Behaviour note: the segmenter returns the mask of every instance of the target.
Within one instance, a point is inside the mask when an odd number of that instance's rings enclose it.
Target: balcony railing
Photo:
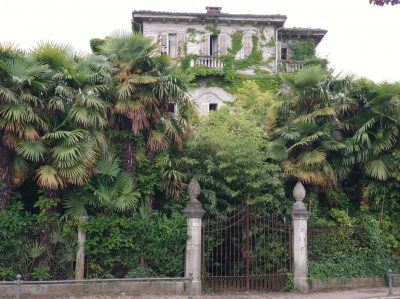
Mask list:
[[[304,61],[286,60],[279,60],[278,63],[278,71],[281,72],[294,72],[298,71],[304,67],[305,63]]]
[[[191,60],[191,64],[190,62],[191,67],[202,66],[204,66],[212,68],[222,69],[224,66],[223,62],[216,57],[214,56],[200,56]]]

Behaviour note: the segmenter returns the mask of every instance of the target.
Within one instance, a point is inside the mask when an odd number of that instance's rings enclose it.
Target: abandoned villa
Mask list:
[[[133,12],[132,24],[135,29],[153,40],[157,45],[160,53],[168,54],[172,58],[188,64],[188,67],[197,67],[217,69],[225,69],[234,66],[237,71],[249,75],[256,75],[257,71],[264,71],[273,73],[298,71],[310,58],[315,56],[315,48],[328,31],[321,29],[299,28],[288,28],[284,27],[287,16],[278,14],[273,15],[233,14],[223,13],[220,7],[206,7],[206,13],[187,13],[163,12],[142,10]],[[196,104],[201,114],[206,115],[211,111],[219,109],[226,102],[234,99],[233,95],[218,87],[211,87],[201,86],[197,89],[192,90],[190,95]],[[171,105],[171,112],[175,113],[176,107]]]

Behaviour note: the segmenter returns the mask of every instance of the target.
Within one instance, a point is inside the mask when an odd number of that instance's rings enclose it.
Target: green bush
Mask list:
[[[393,239],[392,235],[387,233],[377,220],[370,216],[356,219],[349,217],[344,211],[332,210],[332,216],[336,219],[337,226],[314,236],[309,244],[310,261],[309,264],[309,278],[314,279],[345,278],[356,277],[364,277],[383,276],[389,268],[400,271],[400,258],[391,249],[391,242],[387,242]]]
[[[16,260],[17,251],[19,252],[24,243],[25,237],[25,230],[28,225],[29,218],[27,213],[23,211],[23,206],[20,202],[16,202],[9,205],[6,209],[0,210],[0,280],[4,280],[15,279],[19,266]]]
[[[179,214],[175,214],[168,218],[157,213],[152,213],[148,215],[137,215],[134,217],[125,217],[113,215],[107,216],[99,216],[90,220],[87,225],[87,239],[85,247],[89,267],[88,272],[89,277],[95,278],[114,277],[123,277],[139,275],[144,272],[137,269],[145,268],[148,273],[153,273],[158,276],[179,276],[183,273],[185,243],[187,238],[185,217]]]

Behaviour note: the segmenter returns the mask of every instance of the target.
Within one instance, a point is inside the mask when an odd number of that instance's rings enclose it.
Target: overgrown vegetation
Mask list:
[[[288,46],[292,54],[292,59],[295,60],[301,61],[310,59],[315,58],[315,42],[312,40],[293,40],[289,42]]]
[[[310,278],[382,276],[388,267],[399,268],[400,221],[399,182],[400,85],[337,76],[324,65],[309,65],[296,73],[277,75],[260,70],[259,36],[253,36],[251,54],[241,61],[233,58],[243,45],[243,32],[232,33],[233,43],[224,59],[225,69],[214,69],[202,67],[189,68],[189,59],[178,67],[165,55],[159,55],[149,40],[137,34],[118,34],[92,41],[94,55],[80,56],[67,46],[43,42],[31,51],[24,52],[11,45],[0,45],[0,228],[0,279],[14,279],[16,273],[24,273],[26,279],[72,278],[78,226],[85,225],[88,233],[86,251],[90,277],[176,276],[183,272],[183,251],[186,238],[186,224],[181,212],[187,198],[186,187],[191,178],[196,177],[202,186],[201,200],[208,212],[206,217],[220,219],[239,206],[250,204],[267,214],[271,212],[287,215],[292,204],[291,193],[294,184],[299,180],[305,184],[307,191],[306,203],[312,214],[310,225],[330,227],[328,233],[318,235],[310,244]],[[205,118],[199,118],[185,91],[200,82],[213,86],[219,86],[235,94],[236,100]],[[312,54],[306,46],[297,45],[301,59]],[[238,69],[253,67],[254,76],[239,74]],[[179,108],[174,115],[169,111],[173,102]],[[79,222],[82,216],[90,216],[86,225]],[[294,289],[289,280],[287,290]]]

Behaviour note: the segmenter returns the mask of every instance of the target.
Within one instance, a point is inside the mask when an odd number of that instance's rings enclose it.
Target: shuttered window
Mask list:
[[[220,34],[219,37],[219,51],[221,55],[223,55],[227,54],[227,46],[228,38],[226,34]]]
[[[245,37],[244,40],[243,51],[244,57],[246,57],[250,55],[252,49],[252,45],[251,38],[249,37]]]

